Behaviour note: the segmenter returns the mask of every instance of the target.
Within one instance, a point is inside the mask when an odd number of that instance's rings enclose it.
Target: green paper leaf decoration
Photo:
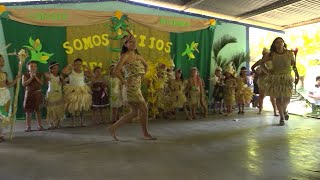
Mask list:
[[[29,36],[29,43],[33,48],[34,46],[34,41],[31,36],[30,38]]]
[[[24,45],[26,46],[22,46],[28,49],[29,50],[34,50],[34,48],[30,46]]]
[[[193,41],[191,44],[192,45],[186,44],[186,48],[185,51],[180,55],[185,56],[186,54],[189,58],[189,60],[194,59],[195,59],[195,57],[193,53],[195,51],[199,53],[198,48],[197,50],[198,45],[199,44]]]
[[[26,48],[30,51],[31,56],[31,60],[39,62],[43,64],[47,64],[50,57],[54,55],[54,53],[41,52],[42,48],[42,44],[40,40],[40,39],[33,40],[31,36],[29,39],[29,42],[30,46],[28,45],[22,46]]]
[[[5,11],[0,14],[0,18],[7,18],[8,19],[9,18],[9,14],[11,14],[11,12],[9,11]]]

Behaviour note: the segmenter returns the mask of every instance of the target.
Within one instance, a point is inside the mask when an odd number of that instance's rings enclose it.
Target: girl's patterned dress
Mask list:
[[[97,82],[93,82],[92,87],[92,108],[95,109],[102,109],[106,108],[106,107],[108,103],[108,95],[106,90],[106,86],[105,82],[101,81],[95,81]]]
[[[141,87],[142,77],[145,73],[145,68],[141,61],[137,60],[124,65],[125,75],[125,77],[127,81],[127,85],[125,89],[126,91],[126,101],[130,104],[141,103],[145,103],[145,100],[142,94]]]

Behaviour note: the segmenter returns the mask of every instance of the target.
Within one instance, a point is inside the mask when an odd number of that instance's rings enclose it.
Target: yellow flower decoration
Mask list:
[[[120,21],[120,19],[123,15],[123,13],[121,11],[117,10],[116,12],[115,10],[114,16],[118,18]]]
[[[5,10],[6,12],[6,7],[4,5],[0,5],[0,14],[4,12]]]
[[[209,19],[210,25],[215,25],[216,24],[216,20],[214,19]]]
[[[168,68],[169,67],[175,66],[173,62],[170,58],[160,57],[162,58],[159,58],[157,62],[164,65]]]

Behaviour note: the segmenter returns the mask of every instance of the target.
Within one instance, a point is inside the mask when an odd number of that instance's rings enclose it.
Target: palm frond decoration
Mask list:
[[[230,58],[230,62],[232,62],[234,67],[237,72],[240,70],[242,64],[246,62],[249,62],[250,58],[249,54],[244,52],[240,52],[235,54]]]
[[[221,58],[223,57],[219,55],[216,59],[216,62],[217,66],[218,66],[224,70],[225,68],[226,70],[226,68],[231,61],[232,60],[225,59],[227,58]]]
[[[237,39],[236,38],[229,35],[223,35],[225,36],[221,37],[222,38],[213,44],[213,48],[214,56],[213,54],[214,60],[217,56],[218,57],[220,51],[228,44],[233,43],[237,43]]]

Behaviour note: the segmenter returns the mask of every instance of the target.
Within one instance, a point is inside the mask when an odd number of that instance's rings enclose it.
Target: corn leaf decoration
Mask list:
[[[186,54],[189,58],[189,60],[194,59],[195,59],[194,52],[195,51],[199,53],[200,53],[198,49],[197,48],[199,44],[193,41],[191,44],[192,45],[186,44],[186,48],[185,51],[180,55],[185,56]]]
[[[111,18],[111,25],[107,25],[112,33],[111,34],[113,35],[108,38],[111,40],[121,40],[124,36],[129,34],[129,25],[127,24],[128,20],[128,16],[123,14],[121,11],[117,10],[118,11],[115,11],[113,16]],[[117,47],[109,47],[108,49],[112,52],[120,52],[121,50],[121,48]]]
[[[47,64],[49,59],[54,53],[49,53],[40,51],[42,50],[42,45],[40,40],[39,39],[33,40],[31,36],[29,39],[29,45],[22,46],[26,48],[30,51],[31,59],[32,61],[36,61],[39,62],[43,64]]]
[[[111,24],[110,27],[112,32],[116,32],[116,36],[114,37],[110,37],[113,38],[115,40],[120,40],[123,36],[128,35],[128,31],[127,33],[128,27],[129,27],[127,23],[128,21],[128,16],[123,14],[122,12],[118,10],[113,14],[115,15],[111,17],[112,26]]]

